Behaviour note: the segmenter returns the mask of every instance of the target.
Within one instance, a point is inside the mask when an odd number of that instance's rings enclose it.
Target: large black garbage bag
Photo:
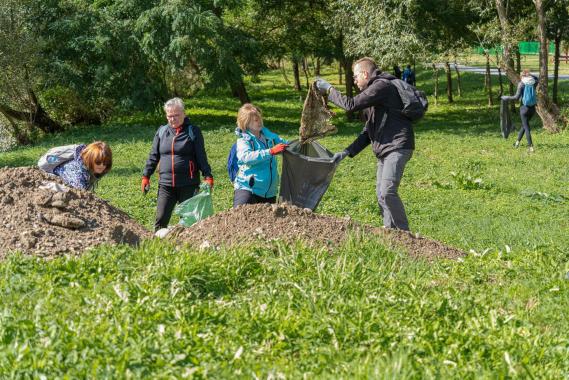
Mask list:
[[[507,139],[510,133],[514,128],[512,121],[509,105],[509,100],[502,99],[500,105],[500,124],[502,136]]]
[[[283,153],[283,161],[280,190],[280,201],[291,203],[299,207],[308,208],[314,210],[327,190],[331,182],[337,166],[332,159],[333,153],[317,142],[313,141],[302,145],[299,141],[293,141]]]

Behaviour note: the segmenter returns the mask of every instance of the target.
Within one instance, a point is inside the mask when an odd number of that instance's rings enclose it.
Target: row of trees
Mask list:
[[[310,72],[307,57],[315,64],[312,68],[318,76],[321,64],[339,62],[339,71],[347,93],[353,95],[351,64],[355,58],[364,55],[372,56],[385,68],[396,62],[432,62],[436,74],[435,62],[445,62],[447,82],[447,97],[452,101],[451,63],[461,51],[478,45],[488,50],[501,44],[504,54],[495,58],[514,86],[519,79],[519,53],[515,67],[517,41],[538,38],[544,48],[540,55],[540,101],[538,111],[547,129],[558,130],[564,122],[556,105],[557,81],[554,82],[554,101],[549,101],[547,89],[547,41],[551,39],[556,43],[556,62],[559,62],[559,46],[569,35],[569,8],[565,0],[351,0],[173,0],[169,1],[149,0],[0,0],[0,114],[19,143],[26,143],[35,128],[49,134],[63,129],[62,124],[83,122],[98,123],[113,112],[154,107],[172,95],[188,96],[205,87],[226,87],[243,102],[250,101],[243,79],[244,75],[257,75],[270,68],[283,67],[283,61],[292,63],[295,89],[302,90],[302,76],[309,82]]]

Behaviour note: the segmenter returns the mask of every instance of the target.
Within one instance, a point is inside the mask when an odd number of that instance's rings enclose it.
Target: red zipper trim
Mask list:
[[[190,178],[194,179],[192,178],[194,178],[194,173],[193,175],[195,167],[193,160],[189,162]]]
[[[171,156],[172,176],[172,187],[175,187],[175,171],[174,152],[174,145],[176,138],[178,135],[181,129],[182,128],[176,128],[176,133],[172,140],[171,147]]]

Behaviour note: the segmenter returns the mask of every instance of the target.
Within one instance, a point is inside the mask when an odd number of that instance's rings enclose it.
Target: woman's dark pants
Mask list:
[[[238,190],[234,190],[234,194],[233,207],[236,207],[240,205],[248,204],[267,203],[274,204],[276,201],[276,196],[274,197],[266,198],[258,196],[247,190],[240,189]]]
[[[520,113],[521,121],[522,125],[518,134],[517,141],[521,141],[521,140],[525,132],[528,146],[529,147],[533,146],[531,136],[529,122],[536,112],[536,106],[526,106],[522,105],[520,108]]]
[[[157,202],[157,206],[155,226],[155,232],[162,228],[166,228],[169,222],[176,203],[180,203],[194,196],[198,188],[198,185],[193,185],[182,187],[172,187],[163,185],[159,185]]]

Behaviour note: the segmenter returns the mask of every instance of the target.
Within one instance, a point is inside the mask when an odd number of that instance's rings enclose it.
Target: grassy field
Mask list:
[[[378,238],[353,239],[331,254],[305,247],[276,244],[269,250],[250,247],[212,252],[176,248],[158,241],[148,241],[138,248],[100,247],[79,258],[63,258],[47,262],[14,254],[0,266],[0,378],[377,378],[569,378],[569,281],[565,277],[569,269],[569,169],[567,165],[568,133],[551,135],[541,130],[537,116],[532,122],[535,153],[512,148],[513,137],[505,141],[499,134],[498,107],[486,107],[482,75],[464,74],[464,95],[449,105],[443,98],[416,127],[417,148],[406,170],[401,190],[412,230],[470,252],[464,260],[427,262],[410,258],[403,252],[388,250]],[[114,170],[102,180],[97,193],[151,229],[154,220],[156,179],[147,198],[139,194],[140,176],[156,127],[165,121],[162,115],[143,114],[116,119],[103,126],[78,128],[31,146],[0,154],[0,166],[32,165],[49,146],[102,139],[110,143],[114,153]],[[188,99],[187,113],[203,131],[216,182],[213,205],[218,212],[231,207],[232,191],[224,166],[232,142],[238,101],[223,93],[209,92]],[[369,148],[356,157],[343,161],[317,212],[341,216],[348,215],[364,223],[382,225],[375,198],[375,160]],[[266,126],[287,138],[296,137],[304,96],[285,86],[279,73],[269,73],[247,87],[253,100],[264,112]],[[346,122],[340,110],[334,121],[340,132],[320,141],[333,152],[346,147],[361,129],[360,122]],[[418,86],[432,93],[431,74],[418,72]],[[561,82],[565,105],[569,102],[569,82]],[[338,76],[327,70],[325,77],[334,83]]]

